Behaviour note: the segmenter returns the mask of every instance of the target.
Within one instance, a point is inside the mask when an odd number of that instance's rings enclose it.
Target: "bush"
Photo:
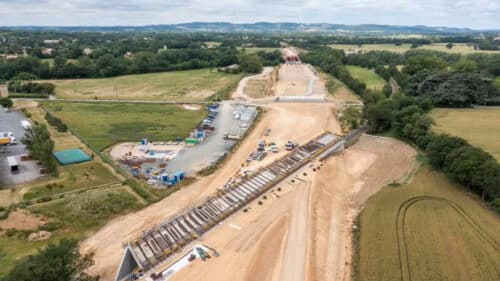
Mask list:
[[[0,98],[0,104],[2,107],[11,108],[13,105],[13,103],[11,99],[9,98]]]
[[[67,132],[68,130],[68,129],[67,125],[62,122],[62,120],[47,112],[45,116],[45,118],[50,125],[56,128],[58,132]]]

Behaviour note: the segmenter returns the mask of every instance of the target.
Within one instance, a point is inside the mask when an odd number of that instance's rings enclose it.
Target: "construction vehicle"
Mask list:
[[[265,150],[265,146],[266,144],[264,140],[260,140],[258,144],[257,152],[258,151],[263,151]]]
[[[202,261],[205,261],[207,258],[208,257],[206,251],[203,249],[199,247],[196,247],[196,250]]]
[[[232,134],[226,133],[224,135],[224,140],[238,140],[241,138],[239,137],[241,136]]]
[[[271,146],[270,149],[271,152],[275,153],[279,152],[279,150],[278,146],[274,144],[274,145]]]
[[[17,144],[17,140],[14,136],[12,132],[0,132],[0,145],[13,145]]]
[[[285,146],[286,150],[289,151],[293,150],[297,145],[294,143],[290,141],[288,141]]]

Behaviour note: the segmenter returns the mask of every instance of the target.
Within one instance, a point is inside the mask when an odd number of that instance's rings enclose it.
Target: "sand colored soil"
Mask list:
[[[31,230],[34,230],[38,228],[38,226],[45,224],[47,222],[47,218],[40,216],[36,216],[24,210],[18,209],[9,214],[7,218],[3,220],[0,220],[0,228],[3,229]]]
[[[284,64],[279,68],[278,79],[276,87],[276,96],[300,96],[304,95],[323,96],[326,94],[325,86],[325,82],[320,79],[313,67],[307,64]],[[310,86],[312,90],[309,90]]]
[[[171,280],[179,281],[184,280],[281,280],[285,281],[304,280],[349,280],[350,247],[352,221],[359,209],[369,196],[377,191],[384,185],[396,179],[405,177],[413,166],[415,153],[412,148],[399,141],[368,136],[364,136],[356,145],[340,154],[327,159],[319,171],[313,172],[311,167],[307,167],[298,173],[300,179],[293,183],[287,180],[278,185],[283,191],[267,192],[267,200],[259,199],[264,205],[260,205],[255,201],[249,204],[250,210],[246,213],[241,211],[230,217],[220,225],[202,237],[202,243],[218,249],[220,256],[203,262],[197,261],[175,275]],[[315,162],[313,167],[319,167],[320,163]],[[390,153],[396,149],[400,154]]]
[[[222,222],[193,243],[202,243],[216,249],[221,254],[204,262],[196,260],[169,280],[212,280],[216,281],[233,280],[350,280],[351,235],[352,221],[366,200],[383,186],[396,179],[404,178],[415,164],[415,151],[404,143],[391,139],[368,136],[363,136],[357,144],[321,163],[316,162],[304,168],[266,193],[267,199],[260,198],[248,204],[248,212],[239,211]],[[283,145],[289,140],[302,144],[327,131],[341,133],[340,128],[335,116],[338,107],[333,103],[269,103],[263,100],[253,100],[264,108],[263,117],[257,126],[217,172],[210,176],[201,178],[193,184],[150,206],[135,213],[120,217],[112,221],[82,243],[82,252],[95,251],[95,264],[90,273],[100,274],[103,280],[113,280],[123,251],[122,245],[153,225],[158,223],[182,209],[192,205],[214,192],[241,170],[241,165],[255,149],[260,139],[278,144],[281,149],[280,153],[271,153],[262,161],[254,162],[244,169],[254,169],[267,164],[284,155]],[[314,84],[313,95],[326,94],[324,84],[307,64],[281,66],[277,85],[277,95],[303,95],[311,78],[318,79]],[[246,82],[243,78],[233,98],[248,99],[243,90]],[[184,249],[168,259],[172,261],[188,250]],[[158,272],[168,267],[168,262],[154,269]],[[265,129],[270,129],[270,136],[264,136]],[[322,167],[314,173],[313,168]]]
[[[273,72],[274,68],[272,67],[264,67],[262,73],[246,77],[240,80],[238,86],[232,95],[231,95],[233,99],[238,100],[254,100],[254,98],[264,96],[264,94],[260,95],[256,93],[249,93],[248,87],[252,84],[254,80],[271,80],[272,78],[271,76]],[[270,84],[272,84],[272,88],[274,88],[274,82]]]
[[[273,103],[265,106],[265,112],[260,122],[247,138],[243,141],[238,150],[230,157],[222,168],[212,175],[200,179],[190,186],[175,193],[161,201],[137,212],[120,217],[110,222],[96,233],[82,243],[82,251],[95,250],[95,258],[96,264],[92,272],[101,274],[104,280],[112,280],[122,255],[122,244],[141,234],[143,230],[164,220],[179,210],[195,203],[214,192],[223,185],[240,170],[241,165],[256,148],[266,129],[271,129],[271,133],[267,140],[282,144],[289,140],[302,144],[327,130],[339,133],[340,129],[332,113],[332,104],[311,104],[305,108],[301,104],[293,103],[288,104],[284,103],[277,104]],[[283,149],[280,153],[270,155],[261,162],[256,162],[249,168],[254,168],[272,161],[285,153]]]

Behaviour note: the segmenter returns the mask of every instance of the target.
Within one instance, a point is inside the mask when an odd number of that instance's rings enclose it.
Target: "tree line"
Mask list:
[[[416,86],[409,87],[405,85],[402,93],[389,97],[379,92],[374,92],[366,88],[365,84],[353,78],[344,66],[345,56],[343,51],[326,48],[312,49],[302,57],[303,61],[317,65],[324,71],[336,77],[361,96],[365,104],[362,114],[362,118],[368,121],[370,132],[376,134],[391,131],[399,138],[415,145],[424,151],[429,159],[430,164],[437,169],[442,170],[446,175],[480,196],[500,213],[500,165],[490,154],[460,138],[432,132],[431,127],[434,121],[426,114],[435,106],[450,105],[450,101],[456,101],[457,97],[449,97],[456,95],[462,95],[471,99],[481,99],[480,93],[491,91],[491,82],[475,72],[471,73],[461,70],[436,74],[433,70],[444,70],[443,62],[434,58],[428,59],[418,55],[416,59],[409,59],[403,71],[406,80],[414,75],[420,75],[425,78]],[[470,105],[469,101],[464,101],[463,105]],[[432,75],[445,75],[446,77],[436,77]],[[455,89],[461,92],[456,93],[449,89]],[[411,92],[410,89],[416,89],[416,92]],[[393,66],[391,71],[396,71]],[[407,92],[414,94],[402,94]],[[448,82],[446,86],[441,85]],[[448,99],[447,103],[442,101]]]

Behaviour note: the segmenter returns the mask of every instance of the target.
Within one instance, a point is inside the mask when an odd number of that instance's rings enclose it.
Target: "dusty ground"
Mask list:
[[[340,129],[332,113],[332,104],[325,103],[319,104],[309,104],[307,108],[297,103],[281,103],[266,105],[266,111],[260,122],[221,169],[212,175],[199,180],[190,186],[177,192],[157,203],[137,212],[113,220],[95,234],[81,244],[83,251],[96,250],[95,257],[96,265],[92,272],[101,274],[104,280],[113,280],[116,269],[122,254],[122,244],[136,236],[141,234],[143,230],[167,218],[175,212],[200,200],[224,185],[228,179],[235,175],[240,169],[242,163],[246,160],[250,153],[256,149],[258,142],[268,127],[272,130],[269,139],[283,145],[288,139],[302,144],[328,130],[339,133]],[[283,155],[283,153],[271,154],[262,162],[255,162],[251,168],[270,162]]]
[[[250,76],[248,76],[240,80],[238,86],[234,92],[231,97],[236,100],[254,100],[255,96],[251,93],[249,93],[248,88],[247,90],[248,85],[252,83],[253,80],[262,80],[271,79],[271,76],[270,76],[274,69],[273,67],[264,67],[262,73]]]
[[[0,220],[0,229],[6,229],[29,230],[36,230],[39,226],[44,224],[47,222],[47,218],[42,216],[36,216],[24,210],[18,209],[9,214],[7,218],[3,220]]]
[[[302,280],[349,280],[350,246],[350,230],[352,221],[357,211],[369,196],[394,179],[404,178],[413,166],[415,153],[412,148],[399,141],[368,136],[363,136],[359,143],[347,150],[326,160],[318,172],[313,172],[309,166],[299,173],[301,180],[292,183],[288,180],[278,185],[283,191],[268,192],[268,198],[263,205],[252,202],[248,213],[240,212],[234,215],[203,237],[202,242],[219,250],[220,256],[204,262],[198,260],[174,276],[171,280],[268,280],[281,280],[285,281]],[[395,150],[401,153],[390,153]],[[315,167],[321,165],[315,162]]]
[[[276,96],[300,96],[304,95],[323,96],[326,94],[325,85],[325,80],[320,79],[313,67],[307,64],[283,64],[279,69],[277,85],[276,86]]]
[[[249,204],[249,213],[238,212],[204,235],[201,242],[218,250],[221,255],[204,262],[196,260],[185,269],[173,276],[172,280],[342,280],[349,280],[350,246],[350,232],[353,218],[369,196],[391,181],[404,177],[414,165],[415,150],[403,143],[392,139],[364,136],[356,145],[326,160],[317,173],[309,166],[298,173],[300,179],[293,182],[286,180],[267,193],[267,198],[261,206],[255,201]],[[103,280],[112,280],[123,252],[122,245],[149,227],[167,218],[179,210],[195,203],[213,192],[239,171],[243,162],[255,148],[259,139],[277,143],[280,147],[289,140],[302,144],[326,131],[340,133],[340,128],[335,116],[336,108],[334,103],[267,103],[260,101],[265,110],[262,120],[220,170],[210,176],[203,178],[157,203],[137,212],[113,220],[98,232],[82,243],[82,251],[94,250],[96,263],[91,272],[100,274]],[[310,79],[319,79],[308,65],[287,65],[280,68],[277,95],[303,95]],[[261,162],[254,162],[247,168],[254,169],[267,164],[284,154],[283,150],[276,154],[271,154]],[[324,81],[319,81],[313,89],[313,95],[325,95]],[[244,78],[233,98],[247,98],[243,92],[245,82]],[[263,136],[266,129],[272,129],[268,137]],[[162,271],[168,264],[157,269]],[[321,163],[314,163],[315,168]]]
[[[145,151],[141,151],[141,145],[137,142],[126,142],[124,143],[120,143],[112,147],[110,154],[112,158],[116,161],[131,158],[137,158],[142,159],[151,158],[149,154]],[[180,151],[185,145],[180,144],[178,145],[168,144],[164,143],[148,143],[147,146],[148,150],[161,151],[170,151],[173,153],[172,157]]]

